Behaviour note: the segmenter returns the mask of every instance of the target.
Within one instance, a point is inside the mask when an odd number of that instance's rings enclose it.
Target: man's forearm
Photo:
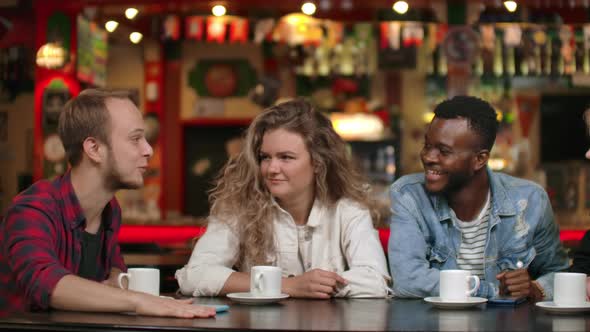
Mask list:
[[[58,282],[51,295],[50,300],[50,306],[57,309],[83,311],[110,312],[116,312],[135,311],[136,306],[135,293],[119,289],[73,275],[66,275]]]

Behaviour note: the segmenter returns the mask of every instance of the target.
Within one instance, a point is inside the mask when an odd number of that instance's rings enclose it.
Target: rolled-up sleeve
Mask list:
[[[195,246],[188,263],[181,269],[176,271],[175,276],[179,284],[182,294],[193,296],[215,296],[219,294],[229,276],[235,271],[232,268],[237,261],[239,253],[239,239],[235,233],[231,229],[228,223],[211,218],[206,232],[199,240]]]
[[[335,296],[338,297],[352,297],[381,298],[386,297],[389,293],[388,284],[391,280],[388,273],[384,251],[379,240],[378,234],[373,225],[369,211],[364,209],[355,209],[354,213],[348,213],[345,217],[350,219],[344,223],[342,235],[342,248],[349,266],[349,269],[343,272],[341,276],[348,281],[348,285],[341,289]]]
[[[33,207],[21,205],[15,205],[7,213],[3,227],[5,234],[5,241],[1,244],[2,250],[18,286],[23,292],[27,302],[32,305],[41,309],[48,309],[51,295],[56,285],[65,275],[72,274],[60,261],[55,249],[55,242],[58,237],[49,216],[45,213]]]

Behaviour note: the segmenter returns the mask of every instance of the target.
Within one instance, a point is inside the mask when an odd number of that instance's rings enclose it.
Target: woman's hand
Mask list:
[[[283,291],[293,297],[299,297],[325,299],[331,298],[339,289],[347,284],[346,280],[336,273],[319,269],[314,269],[295,277],[285,278],[283,280]]]

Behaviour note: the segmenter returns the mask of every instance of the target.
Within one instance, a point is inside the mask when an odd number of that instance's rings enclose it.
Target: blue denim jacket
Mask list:
[[[553,272],[568,268],[568,260],[559,238],[559,233],[547,195],[543,188],[533,182],[509,176],[505,174],[492,172],[488,169],[491,188],[491,211],[484,257],[484,277],[475,296],[490,298],[498,295],[498,282],[495,277],[499,272],[509,269],[517,269],[517,262],[521,261],[528,270],[532,279],[536,279],[544,291],[547,299],[553,298]],[[461,234],[459,228],[451,218],[451,210],[443,196],[429,194],[424,188],[424,173],[403,176],[391,186],[390,191],[392,207],[391,228],[388,253],[393,285],[394,295],[401,297],[422,297],[439,295],[439,271],[449,269],[458,269],[456,260],[461,241]]]

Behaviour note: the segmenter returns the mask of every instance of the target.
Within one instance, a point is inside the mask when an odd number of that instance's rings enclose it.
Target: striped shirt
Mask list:
[[[476,219],[471,221],[466,222],[459,220],[453,212],[452,215],[462,234],[462,239],[457,258],[457,265],[459,269],[470,271],[471,275],[477,275],[482,281],[484,278],[484,253],[487,237],[488,225],[491,207],[490,202],[490,193],[488,192],[487,201]]]

